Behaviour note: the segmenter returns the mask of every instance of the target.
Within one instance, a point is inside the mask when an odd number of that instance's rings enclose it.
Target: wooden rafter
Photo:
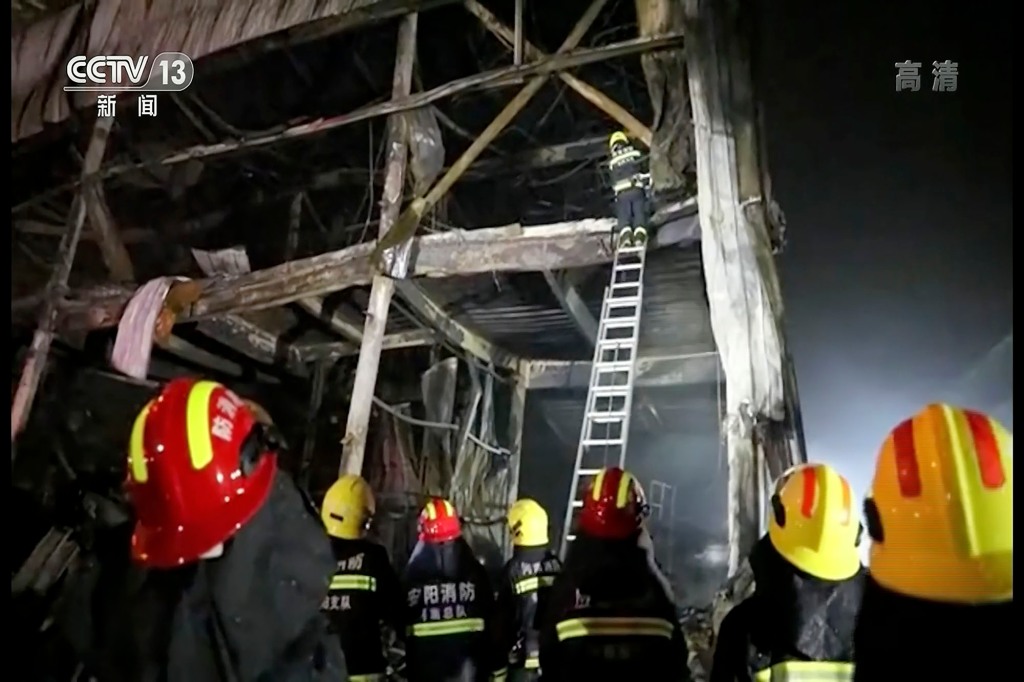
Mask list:
[[[43,374],[57,326],[60,302],[71,272],[87,213],[85,195],[81,192],[75,199],[69,212],[66,234],[59,247],[57,260],[46,289],[37,327],[26,358],[19,383],[12,401],[11,420],[11,435],[12,443],[27,423],[36,394]],[[84,157],[82,175],[86,179],[100,167],[106,149],[113,118],[99,118],[95,122],[89,144]],[[91,183],[86,180],[85,189],[89,191]],[[12,447],[12,459],[16,450]]]
[[[471,91],[506,87],[520,83],[524,78],[533,77],[540,80],[540,84],[531,89],[538,89],[548,77],[562,70],[651,51],[671,49],[683,44],[683,34],[670,34],[653,38],[637,38],[599,47],[572,51],[564,50],[546,59],[521,66],[509,66],[457,80],[420,93],[361,108],[349,113],[307,122],[270,133],[210,144],[197,145],[159,158],[134,163],[114,164],[96,172],[103,178],[107,179],[130,172],[163,165],[174,165],[192,160],[215,157],[266,146],[293,139],[323,133],[360,121],[415,109],[454,95]],[[78,181],[52,189],[48,193],[71,189],[78,185]],[[26,206],[24,201],[11,210],[17,210]],[[513,99],[519,109],[524,105]]]
[[[612,219],[587,219],[549,225],[525,227],[517,225],[466,231],[458,230],[417,237],[413,243],[410,276],[441,277],[489,272],[557,270],[609,262],[613,258],[608,242],[613,223]],[[182,314],[180,322],[222,314],[279,306],[312,296],[320,296],[370,282],[373,274],[369,258],[373,245],[366,243],[242,275],[197,279],[202,291],[199,300]],[[97,329],[116,325],[133,291],[127,288],[106,286],[97,289],[73,292],[59,306],[61,330]],[[37,309],[43,299],[37,295],[12,302],[12,317],[22,316]]]
[[[466,327],[454,319],[426,294],[416,282],[408,280],[396,280],[396,284],[403,299],[433,328],[451,343],[484,362],[501,368],[515,369],[517,360],[514,356]]]
[[[454,184],[484,150],[531,100],[547,80],[548,74],[556,72],[552,70],[533,77],[486,127],[448,170],[431,188],[424,196],[415,198],[403,213],[392,230],[377,242],[371,261],[377,265],[384,252],[412,237],[422,217],[443,198]],[[602,10],[608,0],[593,0],[551,60],[563,57],[577,46]],[[523,76],[522,67],[512,66],[514,71]]]
[[[651,130],[623,107],[597,88],[569,73],[564,71],[557,74],[562,81],[589,102],[625,128],[630,134],[650,147],[652,136]],[[538,60],[548,56],[519,33],[503,24],[496,16],[476,0],[466,0],[464,4],[468,11],[478,18],[484,26],[504,44],[511,49],[522,47],[526,54],[526,58]]]

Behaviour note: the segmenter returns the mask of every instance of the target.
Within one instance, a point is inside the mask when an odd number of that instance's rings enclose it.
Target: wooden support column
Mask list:
[[[373,251],[372,262],[377,263],[386,250],[400,244],[413,236],[421,219],[447,192],[484,150],[528,103],[547,81],[549,74],[543,74],[532,78],[479,135],[462,155],[423,197],[417,197],[400,217],[393,230],[381,237]],[[578,45],[606,4],[607,0],[593,0],[589,6],[555,54],[563,54],[572,50]]]
[[[767,426],[789,421],[787,401],[784,371],[787,350],[781,330],[782,302],[769,234],[772,222],[781,216],[771,199],[767,164],[760,138],[758,111],[750,65],[753,19],[743,14],[752,8],[739,0],[685,0],[683,7],[687,35],[688,81],[692,104],[702,255],[713,332],[722,358],[726,388],[725,431],[729,472],[728,505],[729,572],[737,572],[758,537],[758,491],[757,450],[766,435],[780,431]],[[788,451],[788,443],[765,449],[765,453]],[[793,454],[775,455],[792,459]]]
[[[134,270],[130,256],[107,204],[101,179],[84,184],[82,190],[84,197],[88,221],[96,238],[104,263],[114,280],[125,283],[134,281]]]
[[[520,361],[511,388],[511,400],[508,424],[508,446],[510,453],[506,509],[518,499],[524,425],[528,383],[527,368],[525,362]],[[506,540],[504,544],[506,557],[511,550],[510,537],[505,529]]]
[[[652,131],[623,107],[597,88],[567,72],[559,72],[558,77],[569,87],[582,97],[621,125],[634,137],[650,147],[652,143]],[[468,11],[478,18],[485,27],[503,43],[514,50],[518,47],[524,49],[529,59],[542,59],[548,57],[545,53],[521,35],[518,23],[514,32],[498,19],[495,15],[476,0],[466,0],[464,4]],[[605,153],[607,137],[601,137],[601,152]]]
[[[44,304],[39,319],[39,323],[30,346],[15,395],[12,400],[11,421],[11,431],[12,445],[27,423],[31,410],[45,367],[55,332],[59,303],[65,294],[68,281],[87,214],[85,193],[99,181],[95,176],[102,163],[113,122],[112,117],[103,117],[96,120],[91,138],[85,155],[82,170],[83,190],[73,202],[67,221],[66,233],[58,248],[57,259],[46,290]],[[12,447],[12,462],[16,450]]]
[[[343,451],[339,468],[340,476],[347,473],[361,475],[367,435],[387,318],[394,289],[394,280],[378,275],[373,278],[363,334],[344,437],[342,443]],[[400,115],[394,115],[389,119],[388,152],[379,226],[380,239],[384,239],[400,214],[408,157],[408,139],[404,118]],[[410,95],[415,57],[418,14],[405,15],[399,27],[392,97],[398,98]]]
[[[649,168],[653,190],[656,195],[677,194],[687,189],[685,171],[690,168],[693,160],[693,129],[690,111],[690,95],[686,86],[686,50],[672,49],[653,54],[649,53],[640,56],[653,111],[653,135],[648,143],[650,147]],[[685,12],[681,0],[635,0],[639,34],[644,37],[685,30]]]

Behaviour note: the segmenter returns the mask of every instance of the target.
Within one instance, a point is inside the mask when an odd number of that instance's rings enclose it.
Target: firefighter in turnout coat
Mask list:
[[[864,582],[858,549],[861,528],[849,482],[831,467],[822,463],[797,466],[781,476],[772,497],[768,533],[757,544],[748,558],[755,577],[755,593],[731,610],[720,625],[710,682],[782,682],[788,680],[805,680],[809,682],[850,682],[853,674],[853,634]]]
[[[329,619],[332,631],[339,636],[349,673],[349,682],[383,682],[387,665],[382,638],[382,623],[398,631],[403,608],[403,597],[396,574],[383,547],[365,538],[376,511],[374,496],[368,483],[358,475],[343,475],[328,489],[321,506],[321,519],[330,537],[337,569],[331,580],[329,591],[321,607]]]
[[[614,195],[616,218],[615,238],[616,248],[635,246],[640,247],[647,243],[648,235],[648,195],[649,175],[644,171],[641,154],[631,143],[626,133],[620,131],[612,134],[609,140],[610,159],[609,168]]]
[[[283,443],[268,423],[260,423],[239,397],[217,382],[175,378],[138,414],[128,442],[127,493],[136,518],[130,546],[131,564],[100,579],[85,659],[96,678],[108,682],[151,680],[204,682],[342,682],[347,679],[342,651],[320,610],[335,563],[316,512],[290,476],[277,469],[277,456]]]
[[[462,537],[460,521],[453,505],[445,499],[432,498],[425,506],[419,517],[419,539],[401,579],[405,594],[406,662],[407,678],[413,682],[479,682],[505,678],[507,670],[506,652],[501,645],[508,640],[501,633],[495,605],[495,595],[486,571]]]
[[[509,661],[510,667],[509,676],[512,681],[530,682],[539,678],[539,620],[547,605],[550,589],[561,569],[561,564],[555,553],[549,548],[548,517],[543,507],[533,499],[523,498],[514,503],[508,512],[508,524],[513,546],[512,557],[505,566],[498,597],[499,613],[507,620],[504,629],[513,638],[504,648],[510,651]]]
[[[878,457],[871,491],[865,503],[865,520],[870,539],[870,571],[855,633],[856,682],[900,682],[913,679],[996,680],[1013,678],[1019,647],[1013,598],[1013,436],[1002,424],[982,413],[945,404],[933,404],[895,427],[887,437]]]
[[[654,682],[690,681],[687,647],[677,619],[676,608],[648,564],[647,554],[637,541],[648,509],[641,487],[632,475],[616,467],[599,472],[584,498],[575,538],[568,548],[563,569],[553,585],[541,632],[540,663],[545,681],[556,682],[582,680],[642,680]]]

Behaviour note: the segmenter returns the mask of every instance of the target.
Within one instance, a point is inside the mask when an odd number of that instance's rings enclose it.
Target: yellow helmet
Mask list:
[[[865,514],[871,542],[870,571],[876,582],[895,592],[922,599],[967,604],[1013,600],[1013,516],[1012,434],[988,415],[943,404],[932,404],[894,429],[885,440],[878,458],[871,492],[865,502]]]
[[[613,148],[617,144],[629,144],[629,137],[625,132],[621,131],[616,131],[610,136],[609,141],[609,148]]]
[[[548,544],[548,516],[543,507],[533,499],[523,498],[516,501],[509,510],[507,522],[512,536],[512,541],[515,546],[542,546]]]
[[[339,478],[326,492],[321,508],[321,518],[329,535],[341,539],[357,539],[365,536],[375,512],[375,498],[369,485],[360,475],[346,474]]]
[[[843,580],[852,577],[860,568],[858,545],[861,527],[854,509],[853,498],[849,482],[832,467],[819,463],[796,466],[783,475],[772,498],[768,533],[771,544],[789,563],[808,574],[824,580]]]

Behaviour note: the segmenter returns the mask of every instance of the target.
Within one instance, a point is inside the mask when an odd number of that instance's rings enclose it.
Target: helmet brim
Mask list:
[[[221,508],[221,513],[215,518],[203,523],[186,526],[146,526],[136,521],[131,541],[131,556],[135,562],[148,568],[166,569],[179,567],[196,561],[206,552],[229,539],[256,514],[268,497],[277,471],[276,456],[269,455],[264,456],[255,469],[246,479],[245,494],[233,497]]]

